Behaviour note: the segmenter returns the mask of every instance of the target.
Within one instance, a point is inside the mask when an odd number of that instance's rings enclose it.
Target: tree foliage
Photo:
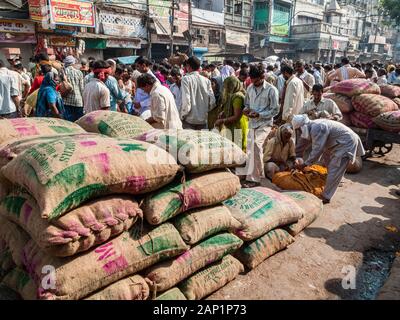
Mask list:
[[[396,22],[396,25],[400,27],[400,0],[380,0],[380,3],[382,8],[387,15]]]

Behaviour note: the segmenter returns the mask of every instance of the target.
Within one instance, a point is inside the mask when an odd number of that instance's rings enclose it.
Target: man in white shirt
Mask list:
[[[98,110],[109,110],[111,105],[110,96],[110,92],[105,83],[107,79],[112,72],[110,66],[107,62],[99,60],[93,64],[93,72],[94,76],[85,87],[83,93],[84,112],[87,113]]]
[[[137,112],[139,116],[145,120],[150,116],[150,104],[151,102],[150,95],[144,91],[140,88],[138,88],[135,95],[134,102],[134,107]],[[135,63],[139,72],[142,74],[148,74],[152,76],[158,83],[159,81],[153,73],[151,69],[152,64],[150,60],[145,57],[140,57],[136,59]]]
[[[305,70],[305,66],[303,61],[297,61],[295,65],[295,69],[297,73],[297,77],[302,80],[304,89],[304,100],[308,100],[311,96],[312,87],[314,86],[315,82],[314,76],[309,73]]]
[[[300,111],[304,104],[304,88],[303,81],[294,74],[294,69],[287,65],[286,65],[281,68],[282,74],[286,81],[285,86],[283,101],[282,120],[290,122],[293,115],[299,114]]]
[[[221,75],[223,82],[227,77],[231,76],[235,76],[235,71],[233,67],[234,62],[231,60],[225,60],[224,63],[224,65],[221,70]]]
[[[215,77],[219,77],[221,74],[219,70],[218,69],[215,64],[210,64],[208,67],[211,73],[211,78]]]
[[[198,58],[193,56],[188,59],[185,63],[185,67],[188,73],[182,78],[181,84],[182,98],[182,104],[180,114],[183,121],[183,128],[196,130],[207,129],[208,112],[215,107],[215,99],[210,80],[204,77],[199,74],[200,62]]]
[[[182,125],[176,105],[175,100],[170,90],[156,81],[150,74],[142,74],[137,81],[138,88],[140,88],[150,95],[151,102],[150,105],[151,116],[145,120],[155,128],[160,129],[182,129]]]
[[[249,164],[246,167],[247,171],[246,182],[242,187],[253,187],[260,184],[261,178],[265,177],[263,157],[263,149],[264,143],[270,133],[273,123],[273,119],[279,112],[279,94],[277,89],[265,80],[264,66],[260,64],[256,66],[251,66],[249,74],[252,84],[248,87],[245,99],[245,108],[243,112],[249,119],[249,133],[247,139],[247,152]]]
[[[313,86],[312,91],[313,98],[305,103],[303,107],[298,114],[308,114],[309,119],[313,120],[317,119],[322,118],[338,121],[342,120],[343,117],[341,112],[337,105],[333,100],[322,97],[323,91],[323,86],[318,84]]]
[[[3,61],[0,59],[0,117],[9,118],[17,118],[18,116],[19,105],[20,103],[18,84],[16,82],[15,77],[11,73],[5,66]]]
[[[170,87],[170,89],[175,99],[175,102],[178,110],[180,114],[180,112],[182,104],[182,97],[181,84],[182,76],[179,68],[175,67],[171,70],[171,71],[170,75],[173,83]]]

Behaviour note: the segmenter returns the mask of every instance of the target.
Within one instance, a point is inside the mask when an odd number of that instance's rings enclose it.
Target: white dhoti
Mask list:
[[[248,134],[247,143],[247,150],[248,160],[247,169],[248,171],[246,179],[247,181],[256,182],[260,182],[261,178],[265,177],[264,169],[263,154],[263,149],[264,143],[268,136],[271,130],[271,126],[263,126],[256,129],[250,129]]]
[[[347,157],[344,157],[340,159],[331,159],[327,165],[328,173],[326,184],[324,191],[322,195],[325,199],[330,200],[334,195],[345,173],[348,166],[351,161],[351,159]]]

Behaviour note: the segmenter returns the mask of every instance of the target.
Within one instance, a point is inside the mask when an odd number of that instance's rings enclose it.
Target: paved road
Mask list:
[[[400,200],[395,191],[400,185],[400,147],[396,146],[386,157],[365,161],[363,171],[355,175],[347,175],[332,202],[326,206],[323,215],[296,238],[296,242],[288,248],[265,261],[255,269],[239,277],[209,297],[209,299],[374,299],[387,276],[396,251],[400,251]],[[342,280],[345,275],[343,269],[351,270],[351,266],[356,267],[356,289],[343,289]],[[392,227],[397,227],[397,232]]]

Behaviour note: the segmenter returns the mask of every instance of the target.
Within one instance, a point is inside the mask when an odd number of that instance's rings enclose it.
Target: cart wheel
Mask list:
[[[392,150],[393,144],[391,143],[383,143],[381,144],[380,144],[374,148],[373,152],[376,154],[382,155],[382,156],[388,153]]]

